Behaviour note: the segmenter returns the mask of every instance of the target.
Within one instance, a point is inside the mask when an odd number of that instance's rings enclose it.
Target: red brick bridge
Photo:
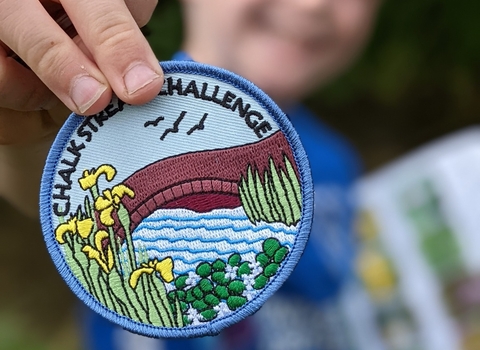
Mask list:
[[[258,169],[262,175],[269,166],[269,159],[272,158],[277,167],[284,167],[284,156],[288,157],[291,163],[295,164],[290,146],[282,132],[279,131],[256,143],[224,149],[188,153],[160,160],[141,169],[125,180],[124,184],[133,189],[136,196],[132,199],[125,197],[121,200],[130,214],[131,220],[131,230],[133,231],[143,219],[158,209],[163,208],[184,208],[200,212],[206,212],[220,208],[235,208],[241,205],[238,193],[238,184],[242,176],[245,176],[248,166]]]

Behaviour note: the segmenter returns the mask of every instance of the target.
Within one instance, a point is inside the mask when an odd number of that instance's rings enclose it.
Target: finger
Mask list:
[[[158,3],[158,0],[125,0],[125,3],[130,12],[132,17],[140,28],[144,27],[149,22],[154,11]],[[75,31],[75,35],[73,35],[73,40],[86,56],[93,61],[95,60],[92,55],[81,39]],[[70,28],[74,26],[73,25],[68,17],[63,24],[62,28]],[[58,2],[58,0],[51,0],[55,2]],[[66,30],[67,34],[69,30]],[[70,23],[65,23],[68,21]]]
[[[150,20],[154,10],[158,3],[158,0],[125,0],[125,3],[135,21],[140,28],[146,25]]]
[[[0,39],[9,47],[18,54],[51,91],[71,110],[81,114],[91,114],[99,112],[107,105],[111,98],[111,90],[107,80],[95,64],[89,60],[68,36],[53,20],[37,0],[24,0],[15,2],[9,1],[0,1]]]
[[[62,4],[76,28],[79,35],[93,57],[96,63],[108,80],[113,90],[119,98],[128,103],[139,104],[147,102],[157,95],[163,84],[163,74],[157,60],[148,43],[145,39],[123,0],[63,0]],[[95,11],[85,10],[95,8]]]
[[[59,0],[40,0],[40,1],[47,11],[57,23],[72,39],[87,57],[94,62],[94,58],[79,36],[70,19],[61,5]],[[145,26],[150,20],[155,8],[158,4],[158,0],[125,0],[125,3],[137,25],[141,28]]]
[[[55,3],[48,2],[43,4],[47,11],[59,25],[72,39],[88,58],[93,61],[93,57],[79,36],[71,21],[57,0],[51,0]],[[158,4],[158,0],[125,0],[126,5],[135,21],[140,28],[144,27],[150,20],[155,8]]]
[[[60,102],[58,99],[43,83],[32,71],[26,68],[12,58],[7,56],[4,50],[0,47],[0,106],[6,108],[21,111],[31,111],[45,109],[50,109]]]
[[[158,0],[125,0],[125,3],[135,21],[140,28],[144,26],[149,22],[154,11],[158,3]],[[59,0],[40,0],[40,1],[50,14],[60,9],[56,4],[60,4],[62,2]]]

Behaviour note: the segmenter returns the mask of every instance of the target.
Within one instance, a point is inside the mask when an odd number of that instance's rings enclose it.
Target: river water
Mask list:
[[[149,259],[162,259],[170,256],[174,262],[174,271],[176,275],[195,271],[196,265],[204,261],[212,262],[217,259],[227,260],[231,254],[237,252],[241,254],[243,260],[254,262],[256,254],[262,251],[262,244],[265,239],[272,237],[277,238],[282,245],[292,248],[297,232],[297,226],[287,226],[281,223],[266,223],[262,222],[255,224],[249,221],[242,207],[232,209],[219,209],[206,213],[199,213],[185,209],[159,209],[143,220],[132,234],[138,261],[145,260],[147,254]]]

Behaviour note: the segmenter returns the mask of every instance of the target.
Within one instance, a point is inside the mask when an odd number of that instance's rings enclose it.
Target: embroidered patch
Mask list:
[[[75,294],[95,311],[132,332],[154,337],[190,337],[214,334],[253,313],[275,292],[290,274],[301,255],[310,232],[313,206],[313,189],[307,158],[297,135],[287,118],[267,96],[251,83],[227,71],[191,62],[166,62],[162,64],[165,74],[165,85],[157,98],[142,106],[131,106],[115,98],[102,113],[85,118],[75,115],[70,116],[54,143],[47,160],[41,187],[41,220],[47,247],[60,273]]]

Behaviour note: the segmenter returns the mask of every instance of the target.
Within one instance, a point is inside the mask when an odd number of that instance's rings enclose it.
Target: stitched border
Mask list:
[[[231,85],[255,99],[273,118],[285,136],[292,150],[301,178],[302,200],[302,213],[300,225],[293,247],[286,260],[281,266],[276,276],[255,298],[227,316],[214,320],[202,325],[179,328],[157,327],[136,322],[107,308],[86,291],[73,274],[66,262],[59,245],[54,238],[51,216],[52,201],[51,197],[53,182],[57,165],[71,136],[81,123],[83,117],[72,114],[61,129],[52,146],[48,155],[41,182],[40,201],[40,214],[41,224],[47,248],[58,271],[72,291],[88,306],[100,315],[132,332],[152,337],[174,338],[183,337],[194,337],[217,334],[223,329],[256,312],[263,304],[283,283],[289,276],[302,254],[310,233],[313,216],[313,184],[309,165],[306,153],[296,132],[287,117],[273,101],[262,91],[252,83],[241,77],[226,70],[190,61],[169,61],[159,63],[166,74],[184,73],[210,77]]]

